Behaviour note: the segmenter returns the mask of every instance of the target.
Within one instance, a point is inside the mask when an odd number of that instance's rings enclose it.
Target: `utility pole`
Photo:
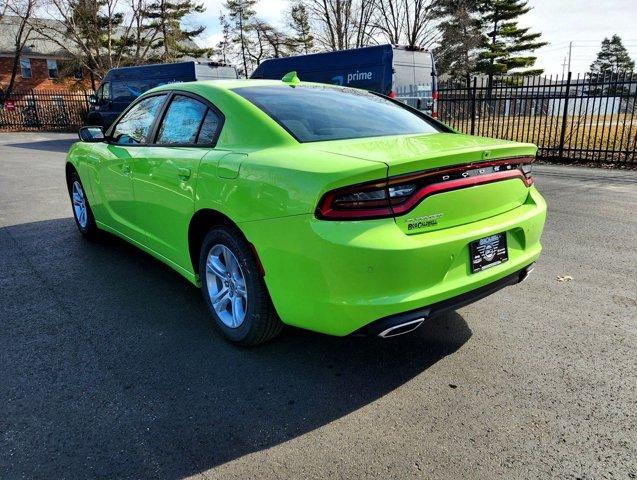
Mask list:
[[[571,41],[569,42],[568,61],[568,72],[571,72],[571,65],[572,51],[573,41]]]
[[[564,78],[565,74],[565,69],[567,64],[567,60],[565,56],[563,59],[562,66],[562,78]],[[569,66],[569,70],[570,72],[570,68]]]

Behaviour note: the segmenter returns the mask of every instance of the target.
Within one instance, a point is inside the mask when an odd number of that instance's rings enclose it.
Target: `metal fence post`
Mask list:
[[[470,130],[470,134],[473,135],[475,134],[475,125],[476,103],[477,77],[473,77],[473,84],[471,94],[471,102],[470,113],[471,117],[470,122],[471,125]]]
[[[39,116],[37,105],[37,100],[35,94],[34,89],[31,89],[31,96],[33,103],[35,119],[36,123],[35,127],[39,127],[41,126]]]
[[[568,73],[566,87],[566,92],[564,100],[564,108],[562,117],[562,121],[560,137],[559,149],[559,153],[558,155],[560,160],[563,160],[564,147],[566,130],[566,124],[568,111],[568,107],[570,92],[572,73],[569,71]]]

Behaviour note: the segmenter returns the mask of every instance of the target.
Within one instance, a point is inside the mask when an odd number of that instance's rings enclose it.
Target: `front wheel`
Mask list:
[[[230,226],[220,225],[211,229],[204,239],[200,254],[199,267],[202,293],[217,327],[227,339],[234,343],[245,346],[250,346],[263,343],[277,335],[282,330],[282,324],[275,312],[262,276],[254,253],[239,231]]]
[[[90,205],[86,196],[84,188],[77,172],[72,172],[69,179],[69,192],[72,204],[74,218],[78,229],[82,235],[88,238],[93,238],[97,232],[97,226]]]

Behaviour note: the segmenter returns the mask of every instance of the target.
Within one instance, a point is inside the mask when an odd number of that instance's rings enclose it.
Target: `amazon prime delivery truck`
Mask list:
[[[86,121],[86,125],[97,125],[107,128],[124,109],[140,95],[151,88],[170,83],[203,80],[230,79],[237,79],[236,69],[230,65],[214,62],[185,61],[177,63],[145,65],[119,68],[115,68],[108,71],[95,94],[90,97],[91,106]]]
[[[280,79],[289,71],[296,71],[301,80],[322,83],[341,85],[373,91],[402,101],[433,116],[437,115],[437,85],[435,64],[433,54],[424,48],[416,48],[400,47],[388,44],[383,45],[338,51],[264,60],[252,74],[250,78]]]

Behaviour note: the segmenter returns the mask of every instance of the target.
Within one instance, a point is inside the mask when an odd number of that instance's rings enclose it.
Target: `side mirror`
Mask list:
[[[88,101],[90,105],[94,105],[94,106],[99,104],[99,100],[97,96],[98,95],[92,94],[88,97]]]
[[[94,143],[97,142],[101,142],[105,140],[104,133],[102,127],[98,126],[84,126],[79,129],[78,135],[81,141]]]

